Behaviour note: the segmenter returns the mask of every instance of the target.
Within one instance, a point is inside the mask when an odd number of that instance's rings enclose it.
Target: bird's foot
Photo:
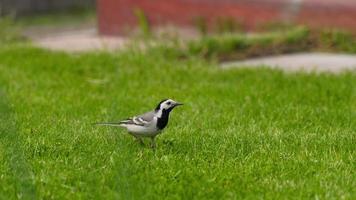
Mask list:
[[[145,145],[142,139],[143,138],[137,137],[135,137],[137,142],[142,146],[144,146]]]
[[[154,138],[151,138],[151,143],[150,147],[153,149],[157,148],[156,147],[156,144]]]

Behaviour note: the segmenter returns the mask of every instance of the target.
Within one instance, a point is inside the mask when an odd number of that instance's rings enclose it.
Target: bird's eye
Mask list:
[[[171,105],[171,102],[167,102],[167,105]]]

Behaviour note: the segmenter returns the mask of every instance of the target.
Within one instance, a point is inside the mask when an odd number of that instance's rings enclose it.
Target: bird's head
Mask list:
[[[161,101],[157,106],[155,110],[156,112],[161,111],[166,111],[170,112],[171,110],[177,106],[183,105],[184,104],[175,101],[171,99],[165,99]]]

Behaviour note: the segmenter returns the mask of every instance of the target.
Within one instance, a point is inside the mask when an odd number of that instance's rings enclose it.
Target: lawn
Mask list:
[[[251,69],[219,70],[216,64],[194,56],[180,59],[157,48],[145,53],[131,50],[119,53],[102,53],[70,54],[39,49],[26,45],[7,45],[0,48],[0,199],[125,199],[341,199],[356,199],[356,73],[346,72],[338,75],[326,74],[285,73],[268,69]],[[173,111],[168,127],[157,139],[157,150],[141,146],[122,129],[92,126],[94,122],[119,120],[153,108],[163,98],[172,98],[186,104]]]

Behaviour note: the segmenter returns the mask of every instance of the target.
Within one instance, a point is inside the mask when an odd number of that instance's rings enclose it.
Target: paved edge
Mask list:
[[[280,55],[273,56],[261,57],[251,59],[225,62],[221,63],[220,66],[224,70],[236,68],[255,68],[266,67],[274,69],[279,69],[288,72],[321,72],[338,73],[350,71],[356,71],[356,55],[352,54],[325,53],[312,52],[306,53],[300,53]]]

